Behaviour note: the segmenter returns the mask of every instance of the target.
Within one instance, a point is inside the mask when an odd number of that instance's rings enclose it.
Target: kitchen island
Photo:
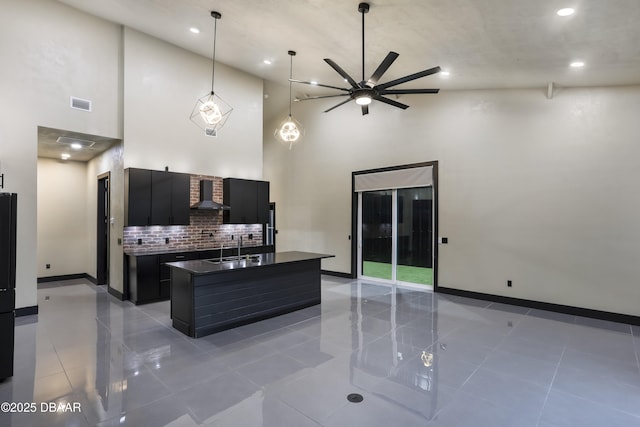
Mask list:
[[[243,257],[233,260],[194,260],[166,263],[171,269],[171,314],[173,327],[187,335],[196,338],[249,323],[276,316],[320,303],[320,260],[334,255],[294,251],[290,252],[268,253]]]

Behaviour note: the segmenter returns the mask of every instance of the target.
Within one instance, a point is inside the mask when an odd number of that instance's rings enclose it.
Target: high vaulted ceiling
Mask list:
[[[438,65],[452,74],[448,77],[435,75],[417,80],[401,87],[438,87],[443,89],[518,88],[546,87],[549,81],[564,87],[640,84],[640,0],[373,0],[366,18],[366,79],[391,49],[401,54],[381,80],[383,82]],[[298,51],[294,61],[294,78],[341,86],[347,85],[322,59],[331,58],[357,80],[361,79],[361,19],[357,0],[58,0],[64,3],[92,14],[130,27],[210,58],[213,45],[213,20],[210,10],[220,11],[222,18],[218,23],[216,57],[218,61],[271,81],[287,84],[289,73],[288,49]],[[560,17],[555,12],[562,7],[572,7],[577,10],[573,16]],[[569,68],[571,61],[584,61],[585,67]],[[189,27],[200,28],[200,34],[190,33]],[[272,61],[271,65],[264,64],[265,59]]]

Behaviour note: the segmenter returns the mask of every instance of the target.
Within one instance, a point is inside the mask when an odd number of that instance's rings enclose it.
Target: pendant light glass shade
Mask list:
[[[216,136],[219,129],[223,127],[231,113],[234,109],[215,93],[210,93],[198,99],[194,107],[190,117],[195,124],[205,131],[206,136]]]
[[[279,142],[289,147],[290,149],[301,140],[304,135],[304,129],[300,122],[299,122],[292,117],[292,93],[291,95],[292,84],[291,80],[292,76],[292,65],[293,57],[297,53],[294,51],[287,51],[291,58],[290,65],[289,97],[289,116],[283,120],[275,130],[274,135]]]
[[[224,126],[233,109],[230,105],[217,95],[214,91],[215,63],[216,41],[217,20],[221,19],[221,14],[212,10],[211,15],[214,19],[214,35],[212,69],[212,81],[210,93],[198,99],[194,107],[190,116],[191,121],[205,131],[205,135],[210,136],[216,136],[218,130]]]

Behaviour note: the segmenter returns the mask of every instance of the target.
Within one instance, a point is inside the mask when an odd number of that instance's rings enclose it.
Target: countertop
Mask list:
[[[219,247],[201,248],[169,248],[165,249],[151,248],[137,248],[123,251],[125,255],[133,256],[156,255],[178,253],[189,253],[211,251],[219,251],[222,249]],[[259,248],[267,248],[263,244],[258,246],[243,246],[242,251],[251,250],[256,250]],[[237,246],[231,246],[222,248],[225,251],[237,251]]]
[[[211,261],[205,260],[193,260],[173,262],[166,263],[168,266],[185,270],[192,274],[201,275],[237,269],[256,268],[271,265],[291,263],[301,261],[334,257],[334,255],[314,253],[298,251],[288,251],[290,252],[267,253],[252,255],[248,255],[248,258],[243,256],[242,260],[229,261],[218,263],[215,258]],[[254,260],[257,256],[258,260]]]

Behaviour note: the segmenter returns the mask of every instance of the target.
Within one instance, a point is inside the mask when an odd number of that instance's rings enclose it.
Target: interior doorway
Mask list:
[[[110,172],[98,175],[97,188],[97,231],[96,280],[98,285],[103,285],[108,284],[109,278],[109,229],[110,207]]]

